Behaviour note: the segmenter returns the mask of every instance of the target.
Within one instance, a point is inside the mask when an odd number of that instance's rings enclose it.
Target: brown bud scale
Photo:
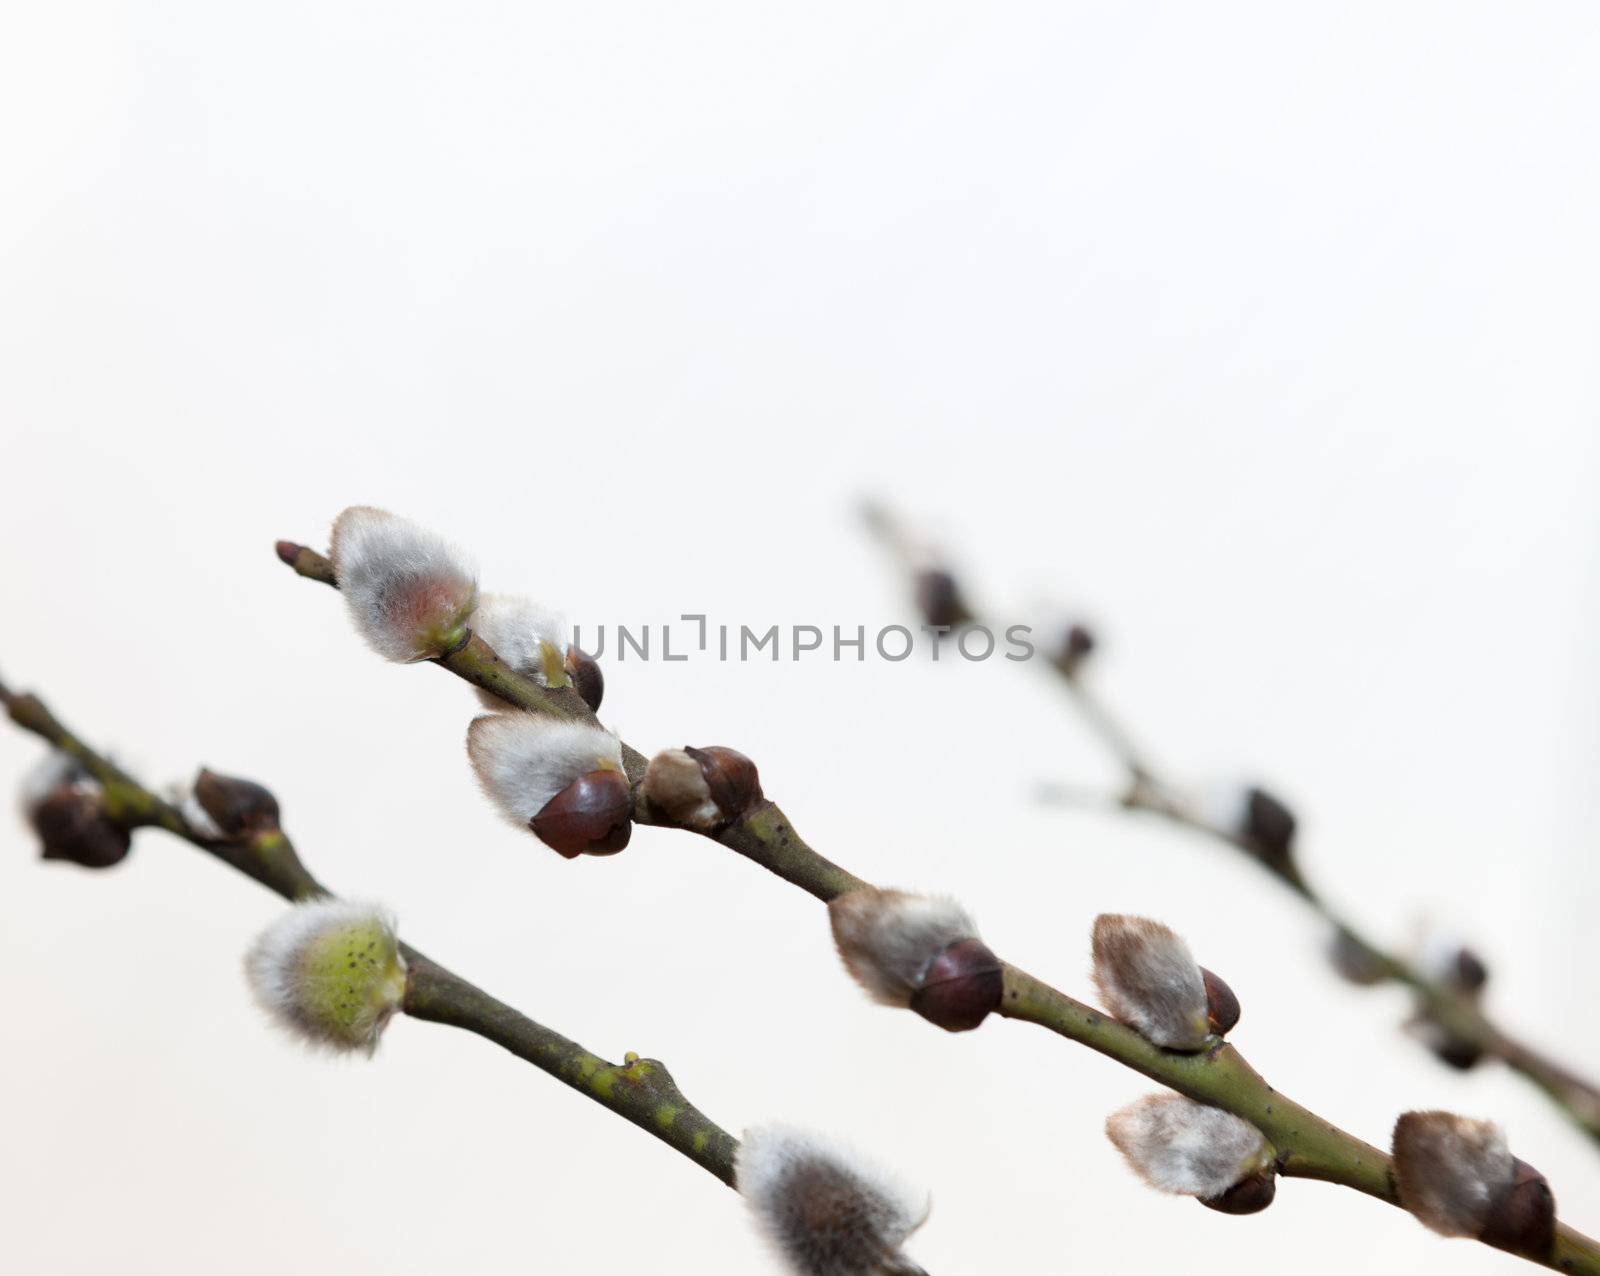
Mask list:
[[[575,646],[569,646],[565,660],[565,669],[574,686],[591,711],[597,712],[603,699],[604,689],[604,676],[596,660]]]
[[[1264,863],[1281,871],[1290,865],[1297,821],[1292,811],[1276,797],[1260,788],[1251,788],[1246,795],[1245,821],[1242,836],[1249,847]]]
[[[632,807],[630,785],[620,771],[602,770],[580,776],[549,801],[530,821],[529,826],[538,837],[559,854],[570,859],[582,854],[609,855],[623,850],[630,840]]]
[[[1200,1198],[1200,1203],[1208,1208],[1222,1213],[1234,1215],[1247,1215],[1257,1213],[1267,1208],[1275,1200],[1276,1186],[1276,1174],[1274,1170],[1268,1169],[1246,1177],[1215,1197]]]
[[[916,583],[916,603],[926,623],[935,628],[954,628],[970,623],[974,617],[966,603],[952,574],[942,569],[930,569],[919,574]]]
[[[1003,991],[1003,966],[994,953],[979,939],[969,938],[950,945],[932,962],[923,978],[921,986],[912,996],[910,1008],[933,1024],[952,1032],[966,1031],[977,1028],[989,1013],[999,1007]]]
[[[1209,1030],[1217,1036],[1224,1036],[1238,1023],[1241,1013],[1240,1003],[1228,984],[1208,969],[1201,967],[1207,1002],[1207,1014]]]
[[[1555,1203],[1548,1182],[1540,1172],[1520,1159],[1515,1159],[1512,1182],[1505,1194],[1493,1205],[1480,1239],[1485,1243],[1537,1262],[1547,1262],[1553,1252],[1555,1236]]]
[[[194,783],[194,796],[200,806],[229,840],[279,828],[280,810],[274,795],[263,786],[252,781],[218,774],[202,768]]]
[[[751,759],[735,750],[721,746],[698,748],[686,746],[684,751],[699,764],[712,799],[728,823],[736,820],[763,798],[758,771]]]
[[[69,861],[87,868],[101,869],[111,867],[125,858],[131,846],[130,832],[106,815],[97,793],[69,786],[57,789],[38,802],[30,812],[31,820],[41,842],[41,854],[44,859]]]

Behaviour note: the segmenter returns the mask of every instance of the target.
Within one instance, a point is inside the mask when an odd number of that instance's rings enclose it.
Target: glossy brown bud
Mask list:
[[[721,746],[698,748],[686,746],[684,751],[699,764],[711,798],[727,823],[736,820],[763,798],[758,769],[751,759],[735,750]]]
[[[132,843],[130,833],[106,814],[98,793],[81,787],[65,786],[55,790],[36,803],[29,812],[32,824],[41,842],[41,854],[44,859],[69,861],[87,868],[108,868],[124,860]]]
[[[1297,821],[1291,810],[1276,797],[1260,788],[1251,788],[1246,795],[1243,827],[1240,831],[1241,838],[1256,855],[1270,866],[1282,870],[1290,864]]]
[[[280,813],[278,804],[272,793],[261,785],[249,780],[222,775],[203,768],[196,778],[193,792],[196,801],[228,840],[236,840],[266,831],[275,831],[279,826]]]
[[[1492,1206],[1481,1240],[1486,1243],[1537,1262],[1547,1262],[1553,1252],[1555,1233],[1555,1205],[1550,1187],[1542,1174],[1522,1160],[1515,1158],[1512,1182],[1504,1195]]]
[[[915,588],[916,604],[928,626],[954,628],[970,623],[975,617],[967,605],[952,574],[944,569],[927,569],[917,576]]]
[[[625,849],[631,837],[631,788],[625,775],[616,770],[600,770],[582,775],[554,796],[529,822],[530,829],[544,842],[562,856],[570,859],[582,854],[609,855]]]
[[[1055,658],[1056,667],[1068,678],[1075,676],[1083,663],[1093,651],[1096,645],[1095,639],[1091,631],[1081,624],[1072,624],[1064,636]]]
[[[597,712],[603,699],[604,679],[600,666],[591,656],[574,646],[569,646],[565,660],[565,669],[574,686],[591,711]]]
[[[1245,1178],[1217,1196],[1200,1199],[1200,1203],[1210,1209],[1230,1215],[1247,1215],[1257,1213],[1268,1207],[1275,1200],[1276,1184],[1275,1170],[1267,1169]]]
[[[1452,986],[1465,993],[1474,994],[1481,992],[1488,982],[1489,974],[1487,966],[1473,950],[1461,947],[1455,954],[1448,977]]]
[[[1429,1044],[1429,1049],[1441,1062],[1458,1071],[1467,1071],[1472,1069],[1482,1060],[1484,1053],[1483,1048],[1475,1043],[1465,1039],[1446,1035],[1442,1035]]]
[[[1201,966],[1200,970],[1203,980],[1207,1002],[1207,1018],[1210,1031],[1217,1036],[1225,1036],[1237,1023],[1241,1014],[1240,1003],[1228,984],[1208,969]]]
[[[934,1024],[952,1033],[977,1028],[989,1013],[1000,1006],[1003,988],[1003,966],[993,952],[979,938],[960,940],[943,950],[929,967],[918,990],[911,997],[910,1008]]]

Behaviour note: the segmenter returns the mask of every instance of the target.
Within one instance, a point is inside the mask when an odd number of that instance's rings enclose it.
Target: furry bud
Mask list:
[[[911,1009],[950,1032],[973,1029],[1001,1003],[1003,966],[977,936],[972,918],[953,900],[867,887],[838,896],[828,904],[835,945],[848,972],[876,1002]]]
[[[592,712],[598,712],[603,699],[604,689],[604,679],[602,671],[596,660],[575,646],[569,646],[566,653],[565,666],[568,677]]]
[[[278,803],[270,790],[252,781],[222,775],[203,768],[197,776],[192,789],[193,801],[209,819],[222,839],[237,840],[278,829],[280,814]]]
[[[613,853],[626,847],[631,835],[632,796],[622,768],[620,745],[614,734],[594,725],[559,720],[532,713],[517,712],[477,717],[469,727],[468,752],[483,791],[512,824],[529,829],[564,857]]]
[[[962,595],[954,577],[950,572],[941,568],[929,568],[918,573],[915,584],[916,606],[929,626],[955,628],[971,623],[975,618]]]
[[[326,898],[299,903],[261,934],[246,958],[246,974],[257,1000],[279,1025],[309,1044],[339,1052],[373,1053],[387,1021],[402,1005],[406,983],[406,965],[400,953],[393,917],[374,906]]]
[[[1428,1228],[1445,1236],[1475,1238],[1540,1262],[1548,1258],[1553,1243],[1555,1220],[1554,1202],[1547,1183],[1539,1173],[1511,1155],[1499,1126],[1438,1111],[1405,1113],[1396,1123],[1393,1139],[1394,1176],[1401,1204]]]
[[[354,505],[340,514],[333,527],[331,552],[336,578],[358,632],[385,660],[410,662],[444,656],[464,645],[471,635],[467,625],[476,605],[476,582],[473,567],[458,550],[433,532],[380,509]]]
[[[23,780],[21,800],[23,814],[39,839],[43,859],[72,862],[87,868],[108,868],[122,861],[132,847],[129,830],[111,818],[106,810],[102,788],[74,758],[62,751],[52,751]]]
[[[543,686],[559,688],[567,684],[566,658],[569,645],[569,628],[563,615],[521,595],[485,594],[480,597],[472,619],[473,628],[511,670]],[[505,709],[505,702],[499,697],[479,687],[477,697],[491,710]]]
[[[1133,1028],[1153,1044],[1170,1049],[1192,1051],[1202,1047],[1210,1033],[1210,1007],[1204,975],[1185,944],[1170,928],[1149,919],[1104,913],[1096,919],[1092,934],[1093,978],[1104,1005],[1115,1018]]]
[[[1228,984],[1208,969],[1200,967],[1207,1000],[1208,1027],[1213,1035],[1224,1036],[1236,1025],[1241,1015],[1240,1003]]]
[[[1149,1185],[1163,1192],[1194,1196],[1225,1212],[1252,1212],[1238,1207],[1251,1204],[1260,1209],[1271,1199],[1271,1192],[1259,1185],[1244,1186],[1248,1179],[1273,1173],[1274,1151],[1253,1124],[1220,1108],[1202,1104],[1175,1093],[1148,1096],[1110,1116],[1105,1132],[1135,1171]],[[1239,1194],[1228,1197],[1236,1187]]]
[[[704,748],[667,749],[656,755],[649,765],[641,787],[641,795],[648,801],[653,815],[664,823],[708,833],[716,832],[736,820],[763,797],[755,764],[746,756],[726,747],[713,746]]]
[[[909,1276],[922,1270],[900,1253],[901,1246],[926,1219],[931,1204],[927,1193],[909,1188],[853,1152],[810,1133],[785,1126],[771,1125],[746,1130],[735,1158],[735,1185],[751,1210],[757,1225],[792,1276]]]

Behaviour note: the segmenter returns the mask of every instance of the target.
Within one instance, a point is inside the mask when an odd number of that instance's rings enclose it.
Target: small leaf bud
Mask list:
[[[192,791],[195,804],[209,817],[223,839],[238,840],[278,829],[280,816],[277,800],[264,786],[249,780],[222,775],[204,768],[197,775]]]
[[[716,832],[738,819],[763,798],[757,770],[750,758],[729,748],[715,746],[704,748],[667,749],[657,754],[650,763],[641,786],[641,794],[649,806],[652,817],[666,824],[707,833]]]

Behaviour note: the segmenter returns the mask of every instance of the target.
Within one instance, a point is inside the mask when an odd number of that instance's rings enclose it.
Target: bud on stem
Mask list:
[[[1001,1003],[1004,965],[977,936],[974,922],[961,906],[951,900],[867,887],[838,896],[828,904],[835,944],[848,971],[875,1001],[913,1010],[936,1025],[953,1032],[975,1029]]]
[[[468,753],[482,788],[510,822],[528,829],[564,857],[613,854],[629,844],[632,825],[632,792],[623,771],[618,737],[594,725],[553,719],[524,711],[479,717],[471,723],[468,735]]]
[[[1502,1130],[1493,1123],[1473,1120],[1442,1111],[1407,1112],[1396,1123],[1393,1139],[1394,1176],[1402,1205],[1433,1231],[1445,1236],[1473,1238],[1538,1262],[1548,1262],[1555,1239],[1555,1204],[1545,1177],[1510,1153]]]
[[[688,747],[661,751],[651,760],[640,788],[650,818],[660,823],[712,834],[731,824],[763,799],[756,765],[743,754],[720,745],[703,748]]]

